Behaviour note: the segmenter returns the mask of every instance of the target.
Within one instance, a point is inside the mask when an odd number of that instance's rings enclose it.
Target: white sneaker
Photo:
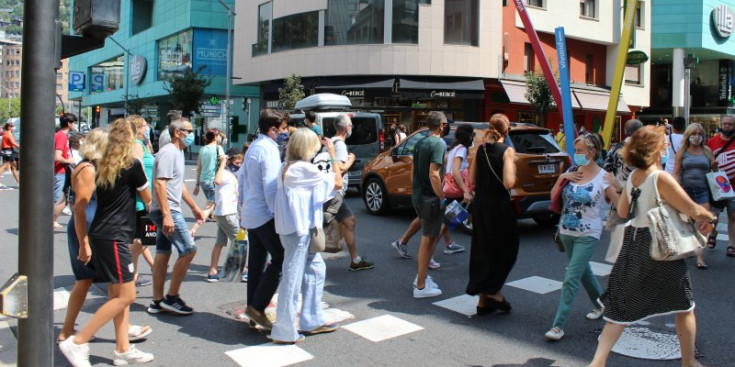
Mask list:
[[[441,265],[433,259],[433,256],[430,260],[428,267],[431,269],[436,269],[440,268]]]
[[[139,364],[146,363],[150,362],[154,360],[154,355],[150,353],[143,352],[136,349],[135,345],[131,345],[128,351],[123,353],[119,353],[116,351],[114,351],[113,358],[113,365],[119,366],[124,365]]]
[[[62,210],[62,214],[66,215],[67,216],[71,216],[72,213],[68,206],[67,206]]]
[[[428,286],[426,286],[422,289],[421,289],[414,287],[413,290],[413,297],[416,298],[423,298],[436,297],[442,295],[442,293],[441,289],[437,288],[433,288]]]
[[[59,348],[62,353],[73,367],[91,367],[89,360],[89,352],[90,348],[88,343],[82,344],[75,344],[73,341],[75,336],[71,336],[59,344]]]
[[[439,289],[439,288],[438,284],[434,282],[432,277],[428,275],[427,274],[425,281],[425,286],[428,287]],[[413,286],[416,287],[417,287],[417,277],[419,276],[416,276],[413,282]]]
[[[557,341],[561,339],[564,335],[564,331],[558,327],[554,327],[544,334],[545,338],[545,339],[549,341]]]
[[[602,309],[597,308],[593,308],[593,310],[589,313],[586,316],[587,319],[592,320],[597,320],[602,317],[603,313]]]

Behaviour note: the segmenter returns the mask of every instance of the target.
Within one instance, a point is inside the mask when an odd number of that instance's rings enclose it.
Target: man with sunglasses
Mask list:
[[[185,170],[185,160],[183,150],[194,142],[194,135],[191,122],[184,118],[179,118],[171,122],[168,127],[171,143],[162,146],[156,156],[152,177],[154,198],[151,205],[150,217],[158,229],[156,244],[156,255],[153,268],[153,294],[152,301],[147,311],[151,314],[157,314],[166,311],[181,315],[187,315],[194,312],[180,297],[179,292],[181,284],[196,253],[197,249],[186,222],[181,207],[182,199],[191,209],[198,223],[203,222],[204,216],[184,184]],[[179,256],[174,265],[168,292],[164,298],[164,289],[168,265],[172,251],[172,247],[176,247]]]

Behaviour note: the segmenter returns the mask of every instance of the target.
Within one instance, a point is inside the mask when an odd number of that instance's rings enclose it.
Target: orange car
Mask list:
[[[571,161],[568,155],[559,148],[550,130],[526,123],[511,123],[509,138],[505,141],[516,150],[518,180],[511,191],[518,218],[532,218],[538,223],[544,225],[556,224],[559,217],[548,210],[550,202],[550,192],[559,175],[569,167]],[[428,129],[422,128],[413,133],[398,145],[387,151],[380,154],[366,165],[362,176],[360,190],[368,212],[375,215],[387,214],[394,207],[411,207],[413,156],[415,144],[429,134]],[[483,142],[489,123],[470,123],[475,129],[475,143],[469,152],[468,160],[473,160],[477,150],[477,146]],[[452,123],[450,133],[444,138],[448,146],[454,141],[454,129],[463,122]]]

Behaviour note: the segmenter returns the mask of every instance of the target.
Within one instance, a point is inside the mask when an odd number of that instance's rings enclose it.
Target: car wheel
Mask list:
[[[373,215],[381,215],[386,213],[388,206],[386,191],[384,186],[379,179],[373,177],[369,179],[364,186],[363,193],[363,199],[369,213]]]
[[[554,213],[550,213],[538,214],[533,216],[532,218],[538,225],[545,226],[553,226],[558,224],[560,218],[559,214]]]

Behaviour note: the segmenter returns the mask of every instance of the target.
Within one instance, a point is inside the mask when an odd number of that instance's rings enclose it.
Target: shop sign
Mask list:
[[[77,91],[79,92],[84,90],[85,86],[85,72],[71,71],[69,72],[69,76],[68,91]]]
[[[432,98],[455,98],[456,96],[456,91],[431,91],[430,96]]]
[[[732,90],[730,82],[732,71],[732,62],[729,60],[720,60],[718,76],[718,81],[719,99],[722,105],[727,105],[728,101],[732,98]]]
[[[722,4],[715,7],[712,11],[712,15],[711,19],[716,32],[720,37],[725,38],[729,37],[733,31],[733,24],[735,17],[732,10],[726,5]]]
[[[227,71],[227,43],[228,39],[226,30],[212,29],[202,29],[198,28],[194,30],[193,41],[193,68],[196,70],[203,65],[207,66],[202,70],[202,74],[211,75],[218,75],[225,76]]]
[[[645,62],[649,59],[648,55],[643,51],[635,50],[637,51],[630,51],[627,56],[626,63],[628,65],[636,65],[641,64]]]
[[[140,84],[143,80],[145,76],[147,69],[147,65],[146,60],[143,56],[137,55],[131,59],[129,67],[130,67],[130,73],[131,81],[136,85]]]
[[[362,90],[343,90],[341,93],[341,95],[349,97],[365,97],[365,91],[364,89]]]

